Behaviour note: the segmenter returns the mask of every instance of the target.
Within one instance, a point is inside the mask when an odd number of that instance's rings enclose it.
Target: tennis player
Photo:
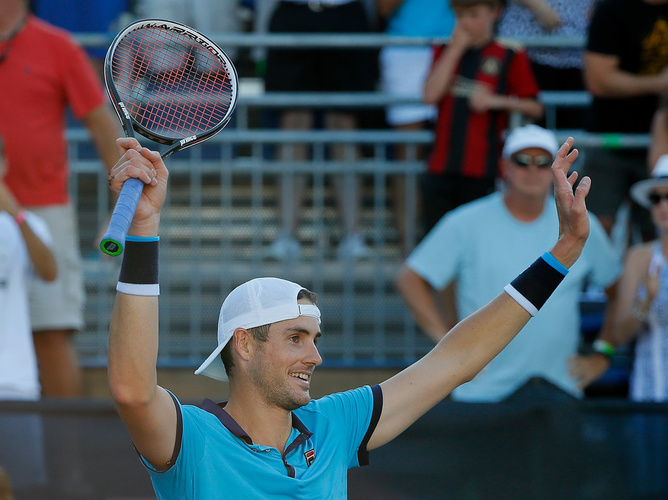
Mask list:
[[[514,280],[489,303],[454,327],[426,356],[378,386],[360,388],[311,400],[309,390],[314,370],[322,361],[317,345],[321,334],[321,318],[314,294],[291,282],[275,278],[260,278],[244,283],[232,291],[223,303],[218,322],[218,346],[196,372],[229,382],[229,401],[218,405],[208,399],[199,407],[181,404],[171,392],[157,385],[156,364],[158,349],[158,256],[160,215],[166,195],[168,172],[158,153],[141,147],[134,138],[117,139],[123,155],[111,172],[110,187],[118,193],[124,181],[132,176],[146,183],[126,243],[110,328],[108,376],[113,400],[150,475],[158,499],[267,498],[313,499],[317,498],[342,499],[347,497],[347,469],[368,464],[368,452],[391,441],[458,386],[471,379],[510,342],[548,298],[580,255],[590,230],[585,201],[591,181],[584,177],[574,192],[576,173],[566,176],[578,153],[570,137],[561,147],[552,166],[560,225],[557,243]]]

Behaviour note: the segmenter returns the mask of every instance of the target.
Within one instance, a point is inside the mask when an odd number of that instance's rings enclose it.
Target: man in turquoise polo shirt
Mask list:
[[[127,178],[140,178],[145,184],[125,247],[110,328],[108,376],[114,402],[150,475],[159,499],[185,499],[240,498],[341,499],[347,496],[347,469],[368,463],[368,452],[392,440],[461,384],[471,379],[515,337],[551,294],[580,255],[589,233],[589,221],[584,201],[591,183],[586,177],[573,192],[576,174],[566,177],[577,154],[570,138],[560,149],[554,162],[555,194],[560,219],[559,238],[551,250],[537,260],[484,307],[455,326],[425,357],[378,386],[360,388],[311,401],[309,390],[314,370],[322,361],[316,345],[320,336],[320,313],[313,293],[294,283],[276,278],[259,278],[240,285],[225,298],[218,322],[218,346],[196,372],[229,382],[229,400],[221,406],[206,400],[201,408],[182,404],[168,391],[157,384],[156,366],[158,343],[158,234],[160,213],[165,200],[168,172],[158,153],[141,147],[134,138],[119,138],[118,144],[124,154],[109,175],[110,186],[117,193]]]

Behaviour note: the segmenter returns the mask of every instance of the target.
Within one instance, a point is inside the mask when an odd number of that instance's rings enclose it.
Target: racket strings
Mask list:
[[[171,138],[181,138],[202,133],[213,128],[225,119],[230,109],[233,93],[232,82],[225,63],[207,49],[190,38],[174,31],[156,28],[146,28],[132,33],[121,41],[116,49],[112,62],[112,76],[114,83],[128,110],[135,120],[150,131]]]

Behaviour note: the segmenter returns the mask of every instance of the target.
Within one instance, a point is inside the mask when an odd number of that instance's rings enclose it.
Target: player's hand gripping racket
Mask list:
[[[127,136],[134,137],[134,131],[153,141],[171,146],[162,154],[163,159],[176,151],[195,145],[215,135],[228,123],[235,108],[238,94],[238,84],[236,71],[230,59],[215,43],[192,28],[172,21],[145,19],[133,23],[120,32],[113,41],[107,53],[104,65],[104,77],[106,88]],[[101,250],[110,255],[121,254],[144,184],[138,179],[130,178],[124,184],[118,198],[107,230],[101,241]]]

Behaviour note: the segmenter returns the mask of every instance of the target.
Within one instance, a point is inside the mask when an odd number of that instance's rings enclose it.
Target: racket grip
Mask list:
[[[123,252],[126,236],[132,222],[136,208],[143,190],[144,183],[140,180],[136,178],[129,178],[124,183],[111,216],[107,230],[102,239],[100,245],[102,251],[107,254],[112,256],[116,256]]]

